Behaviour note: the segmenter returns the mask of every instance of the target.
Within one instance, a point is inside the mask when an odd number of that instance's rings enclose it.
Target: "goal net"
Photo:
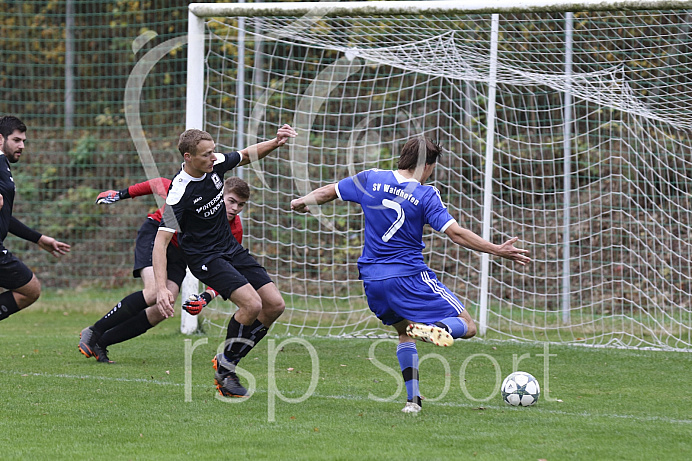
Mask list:
[[[360,336],[391,335],[368,310],[356,264],[363,243],[362,214],[359,206],[336,200],[306,216],[290,212],[291,199],[368,168],[395,169],[401,147],[413,135],[424,135],[439,141],[445,151],[431,180],[459,224],[496,243],[517,236],[534,261],[526,267],[461,248],[428,227],[424,235],[426,262],[463,302],[484,337],[613,346],[687,349],[692,346],[692,140],[692,2],[612,1],[610,11],[597,11],[605,2],[524,1],[521,8],[500,2],[459,10],[459,2],[400,2],[191,5],[190,59],[191,81],[188,104],[188,126],[202,127],[213,135],[221,152],[238,149],[273,137],[282,123],[292,124],[300,136],[261,161],[239,170],[253,191],[243,218],[246,247],[266,268],[284,296],[288,308],[272,330],[278,334]],[[205,313],[205,327],[224,331],[231,304],[214,300]]]

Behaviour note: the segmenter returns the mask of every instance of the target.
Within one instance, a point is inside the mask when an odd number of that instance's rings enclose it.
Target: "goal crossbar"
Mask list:
[[[190,12],[199,17],[225,16],[232,17],[295,16],[305,15],[331,17],[354,15],[365,16],[418,14],[422,15],[473,13],[560,12],[594,11],[659,10],[692,8],[692,0],[553,0],[470,0],[465,2],[453,1],[349,2],[297,2],[275,3],[194,3],[189,5]]]

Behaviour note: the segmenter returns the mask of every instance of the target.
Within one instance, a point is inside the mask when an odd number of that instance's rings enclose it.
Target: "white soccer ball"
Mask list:
[[[530,406],[534,404],[538,401],[540,393],[540,389],[538,381],[529,373],[519,371],[513,373],[506,377],[501,386],[501,392],[503,400],[508,404],[514,406]]]

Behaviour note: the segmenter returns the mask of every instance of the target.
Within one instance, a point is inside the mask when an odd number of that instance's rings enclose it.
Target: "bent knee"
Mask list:
[[[17,303],[21,310],[22,309],[31,305],[36,302],[39,298],[41,293],[39,288],[38,290],[30,292],[23,295],[23,299]]]
[[[147,320],[153,328],[162,321],[166,319],[159,310],[157,306],[150,306],[145,310],[146,314]]]
[[[27,307],[35,302],[39,299],[41,292],[41,284],[39,280],[34,275],[30,282],[25,285],[19,289],[14,291],[20,298],[17,302],[20,309]]]
[[[258,300],[247,301],[240,304],[237,304],[239,309],[244,311],[248,315],[250,315],[254,317],[258,316],[262,309],[262,305],[261,300],[257,299]]]
[[[281,315],[285,310],[286,306],[284,301],[281,298],[279,301],[273,302],[267,305],[263,306],[263,310],[264,310],[269,314],[271,314],[277,317]]]
[[[155,288],[147,287],[146,287],[142,290],[142,294],[147,305],[148,306],[152,306],[156,304],[157,298],[157,293]]]
[[[469,322],[467,326],[468,326],[467,332],[466,333],[463,337],[463,338],[468,339],[474,337],[477,333],[477,329],[475,323],[471,322]]]

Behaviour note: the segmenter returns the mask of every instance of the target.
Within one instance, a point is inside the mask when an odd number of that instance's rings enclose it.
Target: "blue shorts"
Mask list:
[[[31,281],[33,277],[33,272],[19,259],[1,245],[0,246],[0,287],[10,290],[14,290],[22,287]]]
[[[392,278],[381,280],[364,280],[364,287],[370,310],[386,325],[392,325],[404,320],[428,324],[436,322],[445,318],[459,316],[464,310],[464,306],[450,290],[438,280],[433,272],[428,270],[416,275]]]

